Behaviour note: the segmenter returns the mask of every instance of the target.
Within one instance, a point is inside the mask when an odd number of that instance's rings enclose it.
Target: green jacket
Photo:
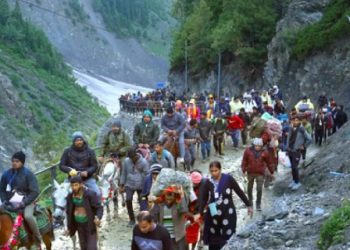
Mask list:
[[[135,125],[134,130],[133,136],[133,140],[135,144],[145,144],[154,145],[157,141],[159,137],[160,131],[159,126],[152,121],[147,124],[143,121]]]
[[[118,134],[114,134],[112,131],[108,132],[103,141],[102,146],[102,156],[105,156],[111,153],[116,153],[116,152],[120,154],[120,156],[126,156],[127,152],[131,147],[131,142],[130,138],[123,129]]]

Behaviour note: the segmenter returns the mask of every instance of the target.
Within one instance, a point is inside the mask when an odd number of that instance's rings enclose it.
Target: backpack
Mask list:
[[[260,118],[257,118],[253,120],[251,128],[249,134],[250,138],[259,138],[265,129],[266,125],[266,121]]]

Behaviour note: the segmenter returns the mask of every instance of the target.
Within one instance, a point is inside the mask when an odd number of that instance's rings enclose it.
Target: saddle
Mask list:
[[[48,209],[44,208],[39,205],[36,205],[34,211],[34,216],[36,219],[39,230],[42,236],[52,230],[52,223],[50,220],[51,215],[51,211]],[[30,239],[31,231],[25,220],[23,218],[23,222],[19,229],[19,238],[22,244],[24,244],[28,243]],[[19,211],[17,212],[6,209],[6,207],[3,207],[1,212],[0,213],[4,213],[9,215],[12,219],[14,222],[17,217],[21,213],[23,217],[23,211]]]

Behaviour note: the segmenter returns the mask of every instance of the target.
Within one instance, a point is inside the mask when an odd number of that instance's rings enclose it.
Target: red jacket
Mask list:
[[[228,118],[227,119],[227,129],[230,130],[239,129],[243,129],[244,127],[244,122],[238,115],[234,115]]]
[[[250,147],[245,150],[242,161],[242,165],[241,165],[243,173],[247,172],[248,174],[252,174],[265,175],[265,170],[267,167],[272,175],[274,171],[274,169],[272,162],[271,164],[269,153],[265,150],[259,151],[261,152],[257,152],[252,148],[254,147]]]

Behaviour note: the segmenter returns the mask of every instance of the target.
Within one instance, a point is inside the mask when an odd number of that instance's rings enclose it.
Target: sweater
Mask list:
[[[134,190],[142,190],[144,180],[149,171],[149,165],[147,161],[139,154],[139,159],[134,164],[133,162],[130,158],[126,158],[123,163],[122,168],[122,173],[120,181],[120,185],[128,187]]]

